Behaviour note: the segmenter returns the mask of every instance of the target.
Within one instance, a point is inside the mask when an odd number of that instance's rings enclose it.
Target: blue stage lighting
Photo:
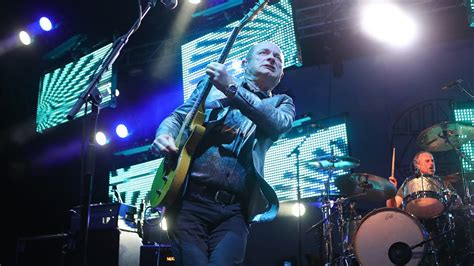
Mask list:
[[[116,128],[116,134],[121,138],[127,138],[125,137],[129,136],[129,132],[127,128],[124,124],[119,124]]]
[[[41,17],[39,21],[39,23],[41,27],[44,31],[49,31],[53,28],[51,20],[46,17]]]

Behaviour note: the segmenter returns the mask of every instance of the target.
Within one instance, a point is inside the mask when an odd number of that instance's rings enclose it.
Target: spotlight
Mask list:
[[[102,132],[100,131],[96,133],[96,137],[95,138],[97,143],[102,146],[108,143],[108,141],[106,135]]]
[[[303,216],[305,213],[305,208],[304,204],[300,203],[295,203],[294,205],[293,203],[292,210],[292,214],[296,217]],[[299,209],[298,207],[299,204]]]
[[[395,46],[403,46],[408,44],[414,40],[416,33],[416,26],[414,21],[411,17],[398,7],[389,3],[374,3],[364,6],[362,12],[361,24],[362,28],[367,34],[380,41],[388,43]]]
[[[163,217],[163,218],[159,225],[162,230],[167,231],[167,222],[165,217]]]
[[[31,44],[31,38],[29,34],[25,31],[21,31],[19,34],[19,38],[21,42],[25,45],[27,45]]]
[[[201,0],[189,0],[189,3],[193,4],[197,4],[201,3]]]
[[[119,124],[116,128],[116,134],[121,138],[127,138],[125,137],[129,136],[129,132],[127,128],[124,124]]]
[[[41,17],[39,21],[40,27],[45,31],[49,31],[53,28],[52,25],[51,21],[46,17]]]

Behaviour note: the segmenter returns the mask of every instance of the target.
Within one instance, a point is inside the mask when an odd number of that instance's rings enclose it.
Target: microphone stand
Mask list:
[[[291,157],[294,153],[295,154],[296,160],[296,170],[297,192],[297,196],[298,218],[298,231],[297,229],[298,235],[298,254],[297,265],[301,266],[303,261],[302,258],[302,249],[301,228],[301,211],[300,206],[301,202],[300,181],[300,149],[304,142],[308,139],[309,135],[308,135],[304,137],[304,138],[287,156],[287,158]]]
[[[457,86],[460,88],[461,92],[464,92],[470,100],[474,100],[474,94],[472,94],[465,88],[463,87],[465,86],[460,85],[461,86]],[[466,88],[467,86],[469,89],[469,85],[466,81],[462,80],[462,83],[466,84]]]
[[[87,88],[81,94],[67,115],[68,120],[72,120],[76,115],[84,104],[88,102],[92,102],[92,111],[90,115],[90,129],[88,139],[88,144],[84,153],[83,153],[85,165],[81,165],[82,179],[81,184],[81,220],[78,240],[79,242],[79,250],[81,257],[80,261],[82,265],[87,265],[87,255],[88,237],[90,214],[91,195],[93,180],[95,153],[95,144],[94,137],[96,133],[97,118],[99,114],[101,98],[97,88],[98,83],[103,75],[115,61],[133,33],[137,31],[143,19],[152,7],[156,5],[157,0],[149,0],[144,11],[140,13],[140,16],[135,23],[127,33],[114,42],[111,51],[103,62],[99,69],[92,77]],[[87,114],[87,104],[85,111]]]

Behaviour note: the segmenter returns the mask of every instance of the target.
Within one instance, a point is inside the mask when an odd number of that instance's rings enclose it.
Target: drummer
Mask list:
[[[433,155],[429,152],[425,151],[420,151],[414,156],[413,161],[414,170],[416,175],[421,175],[434,176],[436,168]],[[398,190],[396,195],[392,198],[388,199],[386,202],[386,207],[392,207],[401,208],[403,199],[403,184]],[[454,206],[458,206],[462,205],[461,199],[454,191],[454,189],[450,183],[444,183],[452,193],[449,194],[456,195]],[[397,179],[393,176],[390,176],[389,180],[397,189],[398,185]]]

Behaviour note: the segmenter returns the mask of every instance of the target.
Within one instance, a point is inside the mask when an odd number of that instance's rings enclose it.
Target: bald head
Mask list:
[[[284,57],[280,48],[275,44],[271,42],[263,42],[257,44],[250,49],[242,63],[245,70],[246,79],[255,83],[261,90],[270,91],[274,89],[278,84],[283,76]]]

